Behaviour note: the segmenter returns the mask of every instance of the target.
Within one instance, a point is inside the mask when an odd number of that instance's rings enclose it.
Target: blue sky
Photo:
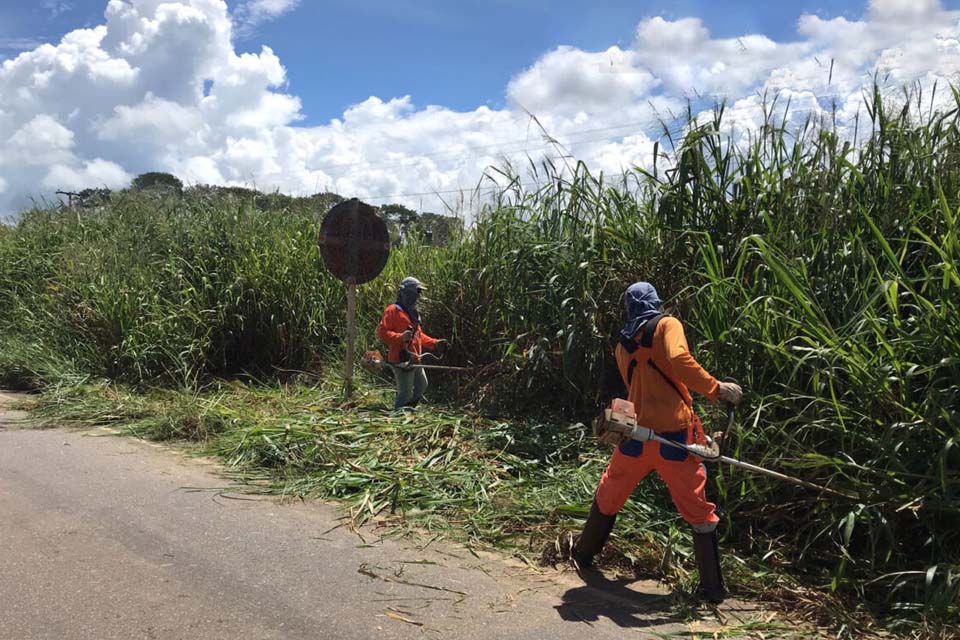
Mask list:
[[[485,104],[498,107],[504,104],[504,89],[514,74],[535,62],[542,53],[561,44],[586,49],[598,49],[631,41],[638,21],[650,15],[701,16],[717,35],[736,35],[745,31],[760,31],[781,40],[794,37],[798,9],[784,10],[784,2],[733,2],[720,11],[721,2],[639,2],[635,1],[583,2],[539,0],[493,1],[488,0],[360,2],[338,1],[305,3],[296,11],[264,27],[248,44],[267,42],[289,66],[290,83],[304,100],[309,117],[322,120],[339,115],[346,106],[372,95],[395,96],[410,94],[418,105],[439,104],[462,110]],[[826,1],[831,14],[853,9],[862,14],[861,3]]]
[[[735,139],[762,125],[776,95],[778,117],[799,128],[809,119],[849,137],[864,113],[864,93],[879,76],[886,99],[896,101],[906,87],[922,86],[930,108],[952,109],[946,86],[960,83],[960,0],[677,1],[576,3],[569,0],[418,0],[227,0],[0,0],[0,216],[60,190],[126,186],[138,173],[167,170],[190,184],[230,184],[305,195],[327,190],[380,202],[393,200],[431,210],[475,208],[480,200],[469,192],[495,167],[523,172],[529,163],[572,155],[595,171],[617,176],[635,167],[651,167],[664,119],[677,134],[687,125],[681,116],[692,102],[695,118],[716,101],[727,103],[723,132]],[[546,144],[540,126],[563,145]]]
[[[644,2],[621,0],[578,2],[567,0],[391,0],[304,0],[296,9],[260,26],[236,42],[238,51],[258,51],[261,45],[269,45],[286,65],[291,90],[303,100],[304,124],[321,124],[341,115],[346,107],[374,95],[386,98],[410,94],[417,105],[439,104],[462,111],[485,105],[503,107],[505,86],[516,73],[535,62],[541,54],[562,44],[589,50],[601,50],[613,44],[629,45],[640,20],[657,14],[669,18],[700,17],[715,37],[735,37],[744,33],[762,33],[779,42],[797,38],[797,19],[802,13],[857,18],[866,12],[866,3],[843,0],[784,2],[765,0],[717,1],[707,2],[691,0]],[[0,38],[54,42],[69,30],[101,23],[106,0],[0,0]],[[945,7],[960,7],[960,0],[944,2]]]

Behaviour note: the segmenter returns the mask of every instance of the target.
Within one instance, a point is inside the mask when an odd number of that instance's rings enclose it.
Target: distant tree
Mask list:
[[[418,216],[417,212],[401,204],[394,203],[381,206],[379,210],[380,215],[389,220],[394,222],[399,225],[404,226],[409,225],[417,220]]]
[[[378,211],[379,215],[384,218],[390,231],[391,238],[395,244],[402,243],[415,227],[418,216],[416,212],[401,204],[394,203],[381,206]]]
[[[320,215],[325,215],[328,210],[334,206],[346,200],[343,196],[332,192],[322,192],[313,195],[308,198],[311,205],[316,207]]]
[[[110,189],[104,188],[90,188],[82,190],[78,195],[77,207],[88,209],[105,205],[109,200],[112,193]]]
[[[422,233],[425,239],[432,244],[439,246],[443,246],[448,244],[459,236],[463,228],[462,222],[459,218],[427,212],[423,212],[419,217],[416,224],[416,228],[418,232]]]
[[[239,198],[255,198],[263,194],[260,191],[246,187],[234,186],[215,186],[213,188],[218,195],[227,195]]]
[[[78,192],[70,192],[61,190],[55,191],[56,195],[66,196],[68,200],[67,206],[71,208],[84,209],[90,209],[104,205],[109,199],[112,193],[111,189],[103,188],[88,188]]]
[[[172,174],[160,172],[148,172],[138,176],[131,182],[131,189],[138,190],[152,190],[180,194],[183,190],[183,185],[182,181]]]

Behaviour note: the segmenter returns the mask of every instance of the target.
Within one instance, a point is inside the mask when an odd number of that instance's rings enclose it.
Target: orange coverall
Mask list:
[[[719,387],[717,380],[703,369],[690,354],[681,321],[665,315],[657,325],[650,349],[639,346],[632,354],[620,343],[616,349],[616,359],[622,377],[628,389],[628,400],[633,403],[637,413],[637,424],[648,427],[666,438],[686,444],[688,430],[698,419],[692,408],[691,389],[715,402]],[[707,501],[705,492],[706,472],[703,464],[685,452],[650,441],[627,440],[617,447],[600,481],[596,496],[597,507],[604,515],[613,515],[619,512],[639,482],[652,470],[656,470],[667,485],[674,503],[681,515],[696,531],[707,532],[714,530],[719,519],[715,512],[715,505]],[[677,386],[675,390],[651,364],[650,360]],[[633,339],[638,342],[642,327]]]
[[[385,310],[376,334],[389,346],[387,362],[395,364],[400,362],[400,351],[405,348],[410,353],[411,361],[415,363],[419,362],[424,349],[431,351],[436,348],[438,340],[424,333],[420,326],[416,326],[412,340],[405,346],[401,335],[409,328],[414,328],[414,324],[400,305],[395,303],[388,306]]]

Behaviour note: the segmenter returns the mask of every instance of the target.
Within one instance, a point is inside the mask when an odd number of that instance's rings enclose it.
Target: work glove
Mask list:
[[[415,332],[411,329],[406,329],[401,335],[401,340],[405,343],[410,342],[413,338]]]
[[[736,405],[740,403],[743,394],[742,389],[738,384],[731,382],[719,382],[718,397],[721,400]]]
[[[447,340],[443,339],[439,339],[434,350],[435,354],[440,357],[444,356],[448,350],[449,344]]]

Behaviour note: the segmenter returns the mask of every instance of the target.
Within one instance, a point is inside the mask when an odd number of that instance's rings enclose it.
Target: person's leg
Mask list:
[[[720,566],[716,530],[719,521],[715,505],[707,500],[705,491],[707,475],[703,464],[691,456],[682,461],[658,460],[657,471],[667,485],[673,501],[681,515],[692,527],[695,554],[700,574],[700,588],[703,595],[708,601],[715,603],[722,602],[725,594],[725,587]]]
[[[414,386],[415,370],[402,370],[397,367],[391,367],[394,373],[396,381],[396,395],[394,407],[395,411],[405,406],[413,399],[414,393]]]
[[[630,442],[616,448],[600,480],[591,509],[590,513],[573,551],[574,558],[579,566],[586,567],[591,565],[594,557],[600,552],[611,532],[616,519],[616,515],[622,508],[638,483],[650,470],[649,463],[643,453],[643,442]]]
[[[723,579],[718,548],[718,538],[715,525],[713,529],[707,532],[701,532],[694,528],[693,537],[695,554],[700,576],[700,590],[704,598],[709,602],[716,604],[723,602],[726,594],[725,584]]]
[[[414,378],[412,392],[412,397],[409,406],[416,407],[425,392],[429,383],[425,371],[422,369],[416,369],[414,372]]]
[[[716,528],[719,518],[716,514],[716,505],[707,500],[705,488],[707,478],[704,464],[691,457],[682,462],[661,461],[657,466],[658,472],[667,485],[673,501],[682,517],[698,532],[709,532]]]

